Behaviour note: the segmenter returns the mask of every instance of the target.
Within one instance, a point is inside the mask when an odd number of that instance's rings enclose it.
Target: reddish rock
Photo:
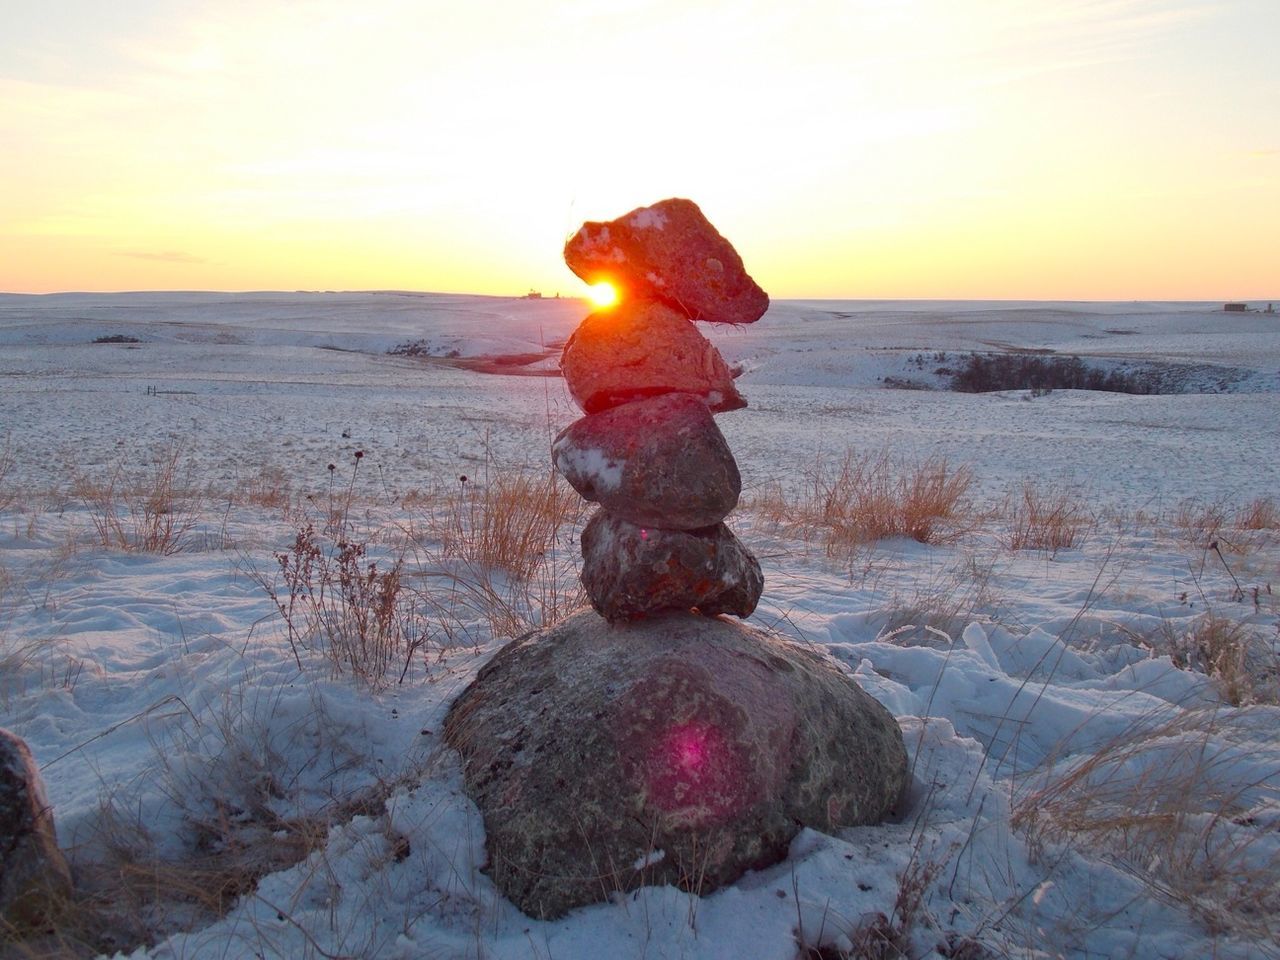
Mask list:
[[[501,649],[450,709],[443,736],[463,757],[466,789],[482,812],[489,873],[497,887],[529,916],[547,919],[644,885],[672,884],[703,895],[733,882],[745,872],[785,860],[790,840],[804,827],[828,832],[881,820],[894,809],[908,780],[907,756],[898,723],[835,660],[806,646],[723,619],[677,613],[610,627],[589,610],[520,638]]]
[[[741,485],[739,471],[730,450],[706,404],[695,395],[675,393],[626,404],[578,420],[558,435],[551,446],[554,465],[584,499],[597,502],[612,514],[636,524],[689,531],[721,522],[737,504]]]
[[[730,614],[746,618],[755,608],[764,585],[760,564],[723,523],[698,531],[681,531],[639,526],[599,509],[583,529],[581,539],[583,558],[582,581],[593,608],[610,622],[632,619],[663,611],[698,609],[704,615]]]
[[[689,393],[703,398],[712,411],[729,411],[746,406],[719,351],[686,318],[665,305],[651,300],[629,300],[612,309],[598,311],[588,316],[567,341],[562,354],[561,369],[572,396],[589,415],[638,399],[669,393]]]
[[[571,270],[589,283],[606,280],[616,285],[623,297],[657,297],[683,312],[689,319],[727,323],[751,323],[768,310],[769,297],[745,271],[742,260],[731,244],[716,230],[692,201],[675,198],[637,209],[611,222],[588,222],[565,244],[564,257]]]

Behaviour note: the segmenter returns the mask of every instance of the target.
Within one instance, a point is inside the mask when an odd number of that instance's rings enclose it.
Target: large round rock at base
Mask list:
[[[671,530],[635,525],[603,509],[596,512],[581,531],[580,540],[583,558],[582,582],[592,607],[609,621],[632,619],[660,612],[696,609],[706,615],[730,614],[744,618],[754,611],[764,586],[760,563],[723,523],[696,531]]]
[[[722,521],[737,505],[741,484],[739,471],[727,443],[704,402],[691,394],[673,393],[622,405],[578,420],[560,432],[552,443],[553,464],[583,498],[600,503],[606,510],[634,523],[684,530],[711,526]]]
[[[785,858],[789,842],[803,826],[825,831],[883,820],[900,800],[908,763],[899,726],[885,708],[861,689],[837,662],[813,649],[734,622],[679,613],[613,627],[589,610],[549,628],[526,635],[503,647],[450,709],[445,726],[446,741],[462,753],[466,788],[484,816],[489,872],[499,889],[529,916],[546,919],[643,885],[671,884],[702,894]]]

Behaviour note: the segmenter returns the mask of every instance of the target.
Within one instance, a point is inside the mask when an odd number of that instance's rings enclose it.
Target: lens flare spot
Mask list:
[[[650,800],[667,815],[692,825],[706,825],[721,821],[733,815],[744,803],[743,769],[723,732],[712,723],[694,721],[667,728],[653,744],[645,785]]]
[[[587,296],[598,307],[608,307],[614,305],[618,299],[617,289],[610,283],[606,281],[601,281],[589,286]]]
[[[690,773],[695,773],[705,766],[708,756],[707,730],[699,727],[677,728],[672,737],[670,745],[671,757],[674,765]]]

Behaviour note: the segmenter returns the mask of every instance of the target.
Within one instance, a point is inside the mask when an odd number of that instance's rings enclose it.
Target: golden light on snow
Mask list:
[[[618,299],[617,289],[610,283],[606,281],[600,281],[588,287],[587,296],[595,306],[603,308],[614,305]]]

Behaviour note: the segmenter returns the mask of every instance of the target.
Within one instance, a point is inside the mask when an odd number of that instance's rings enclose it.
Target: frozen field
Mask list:
[[[581,302],[395,294],[141,294],[28,296],[0,295],[0,427],[23,453],[17,466],[25,483],[58,484],[69,470],[102,467],[177,437],[213,480],[228,482],[265,464],[286,469],[301,483],[344,452],[363,447],[397,486],[450,475],[485,457],[504,463],[542,463],[549,436],[576,416],[560,381],[533,377],[484,377],[449,365],[449,357],[548,357],[515,369],[527,374],[554,369],[557,349],[585,313]],[[749,328],[706,328],[730,363],[741,365],[751,413],[720,418],[749,484],[787,476],[826,452],[886,446],[915,455],[938,454],[977,465],[981,482],[993,493],[1024,477],[1051,477],[1115,501],[1137,504],[1204,495],[1245,499],[1270,492],[1275,454],[1275,395],[1280,389],[1280,315],[1228,314],[1207,304],[1094,304],[835,302],[782,302]],[[1028,403],[1022,393],[975,395],[877,389],[885,376],[935,384],[933,354],[1003,349],[1037,350],[1117,360],[1169,360],[1185,365],[1200,389],[1230,391],[1145,397],[1061,391]],[[385,355],[399,344],[419,341],[436,361]],[[136,337],[137,344],[94,344],[95,338]]]
[[[1280,570],[1280,314],[1227,314],[1214,304],[781,302],[747,329],[703,328],[741,373],[749,408],[717,418],[743,470],[744,504],[729,523],[761,557],[767,586],[754,622],[824,646],[901,720],[914,767],[912,801],[901,823],[797,837],[788,860],[703,899],[673,888],[646,888],[555,922],[533,922],[504,901],[484,874],[483,826],[437,733],[450,701],[509,634],[572,601],[577,519],[568,518],[527,580],[461,561],[448,533],[471,496],[518,472],[546,473],[551,436],[578,415],[554,369],[559,346],[587,312],[582,302],[412,294],[242,294],[0,295],[0,723],[27,739],[42,765],[63,843],[83,880],[82,920],[61,933],[62,947],[142,957],[778,958],[899,956],[875,946],[886,929],[909,957],[1280,957],[1280,709],[1277,704]],[[294,649],[267,587],[281,588],[277,559],[308,521],[323,533],[336,506],[380,563],[404,558],[406,583],[435,606],[423,648],[375,687],[334,672],[319,649]],[[974,473],[956,536],[932,546],[898,538],[828,550],[821,532],[781,521],[763,504],[771,497],[795,498],[852,450],[856,458],[890,454],[902,470],[935,456]],[[1077,355],[1116,369],[1163,363],[1185,392],[1145,397],[1087,391],[950,393],[936,370],[974,351]],[[174,465],[182,532],[172,553],[103,544],[103,508],[114,497],[125,527],[159,457]],[[1075,542],[1055,549],[1018,547],[1019,497],[1027,484],[1070,505]],[[217,909],[207,890],[232,862],[240,872]]]

